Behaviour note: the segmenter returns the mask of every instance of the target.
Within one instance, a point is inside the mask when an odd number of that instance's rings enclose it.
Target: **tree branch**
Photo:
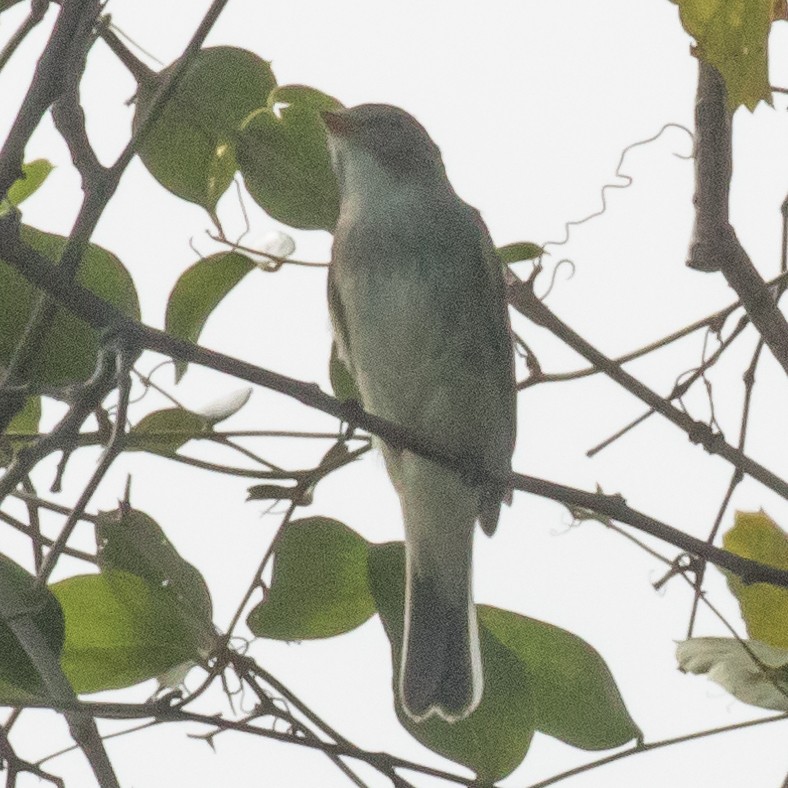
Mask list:
[[[729,219],[729,194],[732,171],[732,115],[727,105],[727,93],[723,78],[714,66],[700,59],[695,114],[696,123],[695,146],[695,226],[687,266],[705,272],[721,271],[729,284],[737,293],[748,314],[775,358],[788,374],[788,321],[778,307],[772,294],[739,241]]]
[[[374,433],[393,445],[400,446],[453,468],[468,476],[482,476],[478,464],[465,457],[457,457],[435,446],[428,440],[386,420],[365,412],[354,402],[341,402],[320,390],[318,386],[290,378],[172,336],[131,319],[87,289],[67,278],[45,258],[21,242],[17,233],[8,230],[9,216],[0,219],[0,256],[23,275],[93,327],[98,329],[111,327],[142,348],[214,369],[291,397],[304,404]],[[715,547],[629,508],[620,496],[600,496],[520,474],[512,474],[509,478],[495,480],[520,490],[592,510],[633,526],[737,574],[747,582],[768,582],[788,588],[788,571],[751,561]],[[606,372],[635,392],[693,435],[706,425],[697,425],[685,414],[677,410],[626,373],[564,326],[565,332],[557,335],[573,337],[589,352],[589,360],[604,367]],[[788,498],[787,484],[728,445],[718,436],[713,436],[712,447],[719,454],[727,453],[748,472],[772,482],[768,485]],[[538,306],[537,316],[549,322],[553,314],[531,293],[531,297]]]
[[[62,0],[62,6],[48,43],[39,61],[32,81],[9,134],[0,152],[0,198],[4,197],[12,183],[21,176],[24,151],[28,141],[46,111],[61,93],[74,50],[79,50],[84,43],[80,34],[88,20],[91,24],[98,12],[98,0]]]
[[[743,304],[738,299],[727,307],[694,322],[668,335],[654,341],[644,346],[612,359],[615,364],[623,364],[641,357],[666,346],[702,328],[709,328],[715,325],[721,326],[730,314]],[[537,384],[569,381],[598,374],[603,371],[595,367],[591,366],[583,369],[554,373],[543,373],[540,369],[518,384],[518,389],[523,390]],[[783,286],[788,280],[788,274],[783,272],[766,283],[768,287],[777,286]]]
[[[725,441],[722,435],[714,432],[704,423],[698,422],[647,387],[594,347],[557,317],[534,293],[530,282],[522,282],[510,273],[508,292],[509,302],[525,316],[537,324],[546,328],[627,390],[684,431],[692,442],[701,444],[707,452],[721,456],[733,465],[776,492],[788,500],[788,483]]]

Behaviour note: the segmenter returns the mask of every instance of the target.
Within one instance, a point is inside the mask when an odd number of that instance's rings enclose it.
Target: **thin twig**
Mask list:
[[[23,489],[17,489],[9,495],[12,497],[17,498],[23,501],[29,501],[35,504],[35,506],[61,514],[66,515],[70,514],[72,510],[68,507],[44,499]],[[95,524],[98,520],[98,516],[83,512],[79,519]]]
[[[714,365],[733,342],[743,331],[750,322],[746,315],[741,318],[732,332],[719,346],[712,355],[704,359],[701,364],[679,382],[675,384],[673,389],[666,399],[670,402],[677,399],[681,399],[696,381],[704,377],[707,370]],[[657,411],[652,407],[626,425],[609,438],[587,451],[586,456],[592,457],[611,444],[655,413]],[[741,446],[738,451],[743,451]]]
[[[641,357],[670,344],[703,328],[707,328],[713,325],[721,325],[731,313],[741,306],[741,301],[738,299],[727,307],[694,322],[668,335],[621,356],[612,359],[613,362],[620,365]],[[541,383],[560,382],[578,379],[598,374],[603,371],[593,366],[587,368],[560,373],[545,373],[533,374],[518,384],[518,389],[524,389]],[[766,283],[771,287],[788,281],[788,274],[782,273]]]
[[[0,520],[16,530],[31,538],[34,536],[29,526],[6,513],[0,510]],[[63,549],[63,553],[72,557],[95,564],[97,556],[72,548],[67,547]],[[44,546],[50,546],[54,544],[54,540],[42,535],[38,535],[36,539]]]
[[[254,692],[264,709],[273,709],[276,716],[290,726],[290,732],[295,736],[300,736],[315,741],[321,741],[320,737],[306,725],[296,718],[290,711],[278,707],[263,689],[257,683],[255,673],[242,661],[234,662],[234,668],[243,682]],[[343,760],[341,756],[334,753],[326,753],[327,757],[345,774],[352,783],[360,788],[365,788],[365,784]]]
[[[220,235],[213,234],[209,232],[208,236],[213,240],[228,246],[235,251],[240,251],[255,256],[264,257],[272,261],[275,265],[265,270],[272,271],[278,270],[283,265],[287,264],[307,267],[326,268],[330,263],[314,262],[297,260],[287,257],[278,256],[268,252],[232,242]]]
[[[116,349],[116,358],[118,389],[118,406],[113,431],[108,444],[90,480],[82,492],[62,528],[37,575],[37,584],[41,586],[45,585],[72,533],[82,516],[90,500],[112,464],[123,449],[127,411],[131,385],[130,370],[133,363],[133,355],[129,348],[122,346]]]
[[[63,450],[65,455],[72,450],[81,426],[112,388],[114,377],[113,371],[107,363],[106,353],[99,353],[96,370],[90,380],[80,387],[74,402],[67,413],[50,433],[44,435],[33,444],[23,446],[17,453],[0,480],[0,503],[15,489],[42,458],[57,450]]]
[[[61,788],[65,788],[65,782],[60,778],[45,771],[38,765],[27,761],[19,757],[14,750],[4,729],[0,726],[0,761],[8,774],[7,784],[8,788],[15,786],[17,775],[26,772],[32,774]]]
[[[104,16],[99,21],[97,28],[98,35],[132,75],[138,83],[150,82],[156,73],[132,53],[118,37],[111,26],[110,16]]]
[[[12,183],[20,175],[26,145],[45,112],[69,86],[77,83],[84,69],[85,55],[90,43],[93,23],[99,11],[98,0],[63,0],[61,10],[21,108],[0,153],[0,199],[4,196]],[[15,348],[0,386],[0,435],[4,432],[13,417],[24,405],[28,370],[48,333],[55,315],[54,301],[42,292],[37,298],[20,341]],[[81,256],[82,249],[78,249],[79,257],[67,261],[64,273],[72,277]],[[71,244],[69,240],[63,258]]]
[[[638,744],[631,748],[612,754],[575,768],[560,773],[544,780],[531,784],[527,788],[544,788],[569,778],[621,759],[669,746],[723,733],[788,719],[788,714],[780,714],[764,718],[723,726],[694,733],[649,743]]]

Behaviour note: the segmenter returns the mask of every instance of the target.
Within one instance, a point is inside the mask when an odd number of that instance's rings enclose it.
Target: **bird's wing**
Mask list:
[[[503,267],[485,223],[477,209],[469,208],[477,229],[481,255],[486,265],[488,286],[491,294],[490,303],[495,305],[495,312],[492,316],[492,347],[495,362],[490,366],[499,376],[498,384],[505,404],[499,415],[500,422],[492,432],[493,439],[485,454],[491,471],[498,474],[508,473],[511,469],[511,460],[516,434],[516,384],[514,375],[513,340],[509,319]],[[510,502],[510,493],[505,485],[494,484],[485,486],[481,496],[479,519],[483,531],[491,536],[497,526],[501,501],[505,498]]]

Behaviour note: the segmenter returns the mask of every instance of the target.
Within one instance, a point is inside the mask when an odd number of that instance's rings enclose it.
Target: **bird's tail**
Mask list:
[[[471,588],[471,557],[474,526],[479,503],[478,492],[471,489],[453,472],[422,458],[411,455],[405,467],[401,495],[406,531],[406,575],[405,632],[400,680],[400,693],[404,709],[414,720],[420,721],[434,714],[450,722],[461,720],[473,711],[481,699],[483,684],[478,629]]]
[[[401,693],[404,710],[417,722],[435,714],[452,723],[467,716],[478,706],[482,692],[481,666],[475,609],[468,594],[464,606],[439,594],[431,582],[413,575],[409,585],[409,618],[406,622],[406,630],[401,678]]]

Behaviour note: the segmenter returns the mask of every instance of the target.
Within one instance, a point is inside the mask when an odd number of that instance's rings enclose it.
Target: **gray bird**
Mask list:
[[[500,480],[510,472],[516,429],[513,355],[502,268],[481,215],[457,196],[448,180],[438,148],[414,117],[394,106],[370,104],[322,114],[341,197],[328,280],[329,304],[338,354],[353,376],[365,410],[409,429]],[[406,562],[405,631],[398,688],[403,708],[417,722],[434,714],[450,722],[465,718],[477,707],[483,692],[482,668],[471,575],[473,532],[477,520],[487,535],[495,531],[506,486],[486,481],[380,442],[388,473],[400,498],[405,528]]]

